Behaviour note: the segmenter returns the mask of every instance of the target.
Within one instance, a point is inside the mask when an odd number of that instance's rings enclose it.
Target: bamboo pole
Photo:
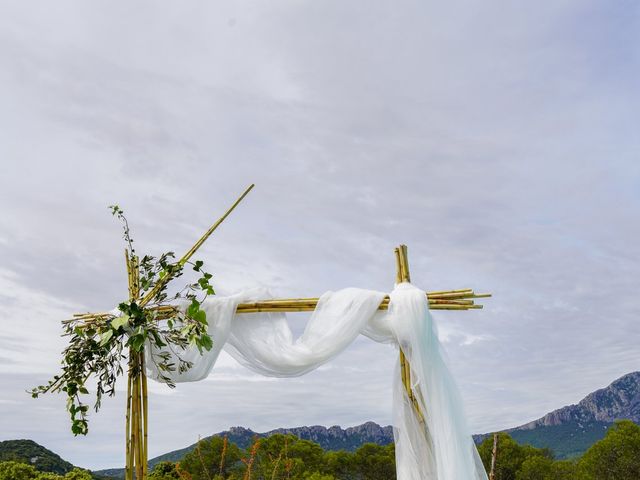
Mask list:
[[[463,291],[430,292],[426,294],[429,302],[430,310],[461,310],[482,309],[483,305],[475,304],[473,299],[491,297],[490,293],[475,294],[471,288]],[[319,300],[315,298],[302,298],[272,299],[239,304],[236,313],[276,312],[290,312],[311,311],[315,309]],[[82,313],[74,314],[72,319],[64,320],[63,324],[82,320],[88,323],[112,317],[112,312],[102,312],[98,313]],[[169,305],[162,305],[150,309],[158,314],[158,319],[164,319],[174,315],[177,307]],[[384,310],[388,309],[389,297],[385,297],[378,308]]]
[[[140,357],[141,369],[141,384],[143,408],[142,412],[143,426],[143,478],[146,478],[148,474],[148,399],[147,378],[145,368],[145,364],[144,353],[142,353]]]
[[[410,364],[401,346],[399,346],[399,353],[401,374],[401,378],[409,399],[420,422],[424,424],[424,416],[411,385],[411,369]],[[396,276],[396,283],[410,282],[410,274],[409,270],[407,249],[406,245],[401,245],[395,249],[396,265],[397,269]]]
[[[253,188],[255,184],[251,184],[232,205],[205,233],[183,256],[178,262],[178,266],[182,267],[202,245],[218,227],[222,223]],[[143,307],[153,299],[154,297],[172,277],[172,273],[170,272],[158,282],[154,288],[145,295],[140,302],[140,306]]]
[[[144,480],[147,476],[147,456],[148,452],[147,445],[147,432],[148,420],[146,375],[144,369],[144,351],[137,352],[130,348],[129,353],[128,383],[127,394],[127,409],[125,425],[126,434],[125,459],[125,480]],[[139,276],[139,260],[137,256],[131,256],[129,252],[125,251],[130,301],[138,300],[140,291]]]
[[[127,380],[128,381],[127,394],[126,423],[125,429],[126,443],[125,470],[125,480],[132,480],[133,476],[132,468],[131,455],[131,424],[132,402],[132,378],[129,374]]]
[[[241,314],[263,312],[302,312],[315,310],[317,305],[317,301],[313,303],[301,302],[295,299],[291,299],[287,302],[277,304],[270,300],[248,303],[239,304],[235,312]],[[61,323],[65,324],[76,322],[85,322],[77,326],[81,327],[90,325],[94,323],[114,317],[112,312],[102,312],[100,313],[94,313],[74,314],[73,318],[65,320]],[[476,304],[438,301],[429,300],[430,310],[470,310],[483,309],[483,305]],[[157,314],[156,320],[163,320],[174,316],[177,310],[177,306],[167,305],[156,307],[149,309]],[[379,307],[380,310],[387,310],[389,304],[388,300],[384,300]]]
[[[127,402],[125,428],[126,439],[125,454],[125,480],[133,480],[133,464],[132,457],[134,445],[132,443],[132,434],[134,421],[133,414],[133,384],[132,363],[133,350],[129,348],[129,366],[127,380],[128,384],[127,389]],[[124,250],[127,273],[128,287],[130,300],[134,299],[131,258],[127,249]]]
[[[137,452],[137,387],[136,377],[133,372],[135,366],[134,364],[135,360],[133,360],[135,353],[131,349],[131,370],[132,400],[132,413],[130,437],[131,448],[130,452],[131,478],[133,479],[137,477],[137,462],[136,460]]]
[[[138,480],[142,479],[140,447],[140,400],[139,379],[139,375],[135,374],[133,381],[134,388],[133,415],[134,424],[133,433],[133,458],[135,477]],[[136,353],[135,363],[136,371],[138,367],[137,356]]]
[[[142,376],[140,373],[141,364],[140,366],[140,354],[138,354],[138,379],[137,377],[138,385],[138,467],[136,471],[139,475],[138,480],[146,479],[144,472],[145,470],[146,459],[144,457],[144,448],[142,442]]]

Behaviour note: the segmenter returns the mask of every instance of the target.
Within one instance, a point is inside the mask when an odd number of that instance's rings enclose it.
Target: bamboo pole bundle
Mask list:
[[[482,309],[483,305],[475,303],[474,299],[492,297],[489,293],[477,294],[471,289],[434,292],[426,292],[430,310],[461,310]],[[265,312],[297,312],[312,311],[316,308],[319,298],[301,298],[271,299],[239,304],[236,311],[238,314]],[[102,312],[98,313],[84,313],[74,314],[72,319],[62,321],[65,323],[83,321],[86,325],[112,317],[112,312]],[[159,320],[169,318],[175,314],[177,307],[170,305],[149,307],[151,311],[155,312]],[[381,311],[389,308],[389,297],[385,297],[379,307]]]
[[[142,480],[147,478],[147,458],[148,451],[147,447],[148,431],[147,381],[144,363],[144,351],[138,352],[130,347],[129,354],[127,399],[125,427],[126,432],[125,463],[125,480]],[[129,252],[125,251],[130,300],[134,301],[138,299],[140,294],[139,279],[139,259],[135,256],[130,256]]]
[[[407,395],[420,422],[423,424],[425,423],[424,415],[417,400],[411,384],[411,367],[401,345],[399,348],[399,358],[401,374],[401,378]],[[395,249],[397,273],[396,276],[396,283],[406,282],[410,282],[410,277],[408,261],[407,249],[406,245],[401,245]]]

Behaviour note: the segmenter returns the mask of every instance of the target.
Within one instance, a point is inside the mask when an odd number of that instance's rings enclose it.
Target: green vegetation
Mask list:
[[[187,453],[178,462],[162,461],[155,465],[149,476],[149,480],[395,480],[395,456],[394,445],[365,444],[355,451],[325,451],[318,444],[292,435],[275,434],[267,438],[256,438],[247,449],[241,449],[226,438],[212,437],[197,442],[195,449]],[[556,460],[550,449],[541,449],[518,443],[506,433],[500,433],[495,480],[640,480],[640,426],[627,420],[616,422],[603,439],[591,446],[581,458],[569,460]],[[0,480],[88,480],[93,478],[90,472],[75,468],[47,450],[30,441],[0,442],[3,447],[11,444],[9,448],[0,448],[0,476]],[[47,462],[32,465],[34,446],[57,458],[59,462],[47,467]],[[493,440],[490,435],[478,448],[485,467],[489,470]],[[62,464],[67,470],[63,473],[42,473],[48,469],[56,468],[60,470]]]
[[[164,461],[156,465],[149,478],[156,480],[245,480],[250,478],[254,480],[395,480],[394,445],[382,446],[374,444],[365,444],[354,452],[340,451],[324,451],[318,444],[289,435],[277,434],[265,439],[256,439],[251,447],[245,451],[219,437],[213,437],[199,442],[196,448],[177,463]],[[506,433],[499,434],[499,449],[495,480],[638,480],[640,476],[640,427],[629,421],[619,421],[609,430],[605,438],[593,445],[582,458],[571,460],[556,460],[551,450],[518,443]],[[478,448],[485,467],[489,469],[493,440],[490,436]]]
[[[0,463],[0,480],[92,480],[92,476],[89,472],[76,468],[72,470],[64,475],[60,475],[49,472],[42,472],[38,470],[33,466],[25,463],[14,461],[5,461]]]
[[[213,437],[200,441],[195,450],[187,454],[180,462],[176,463],[166,461],[156,464],[150,475],[150,479],[157,480],[189,479],[194,480],[244,480],[250,478],[254,480],[336,480],[340,479],[367,480],[395,480],[395,454],[393,445],[381,446],[374,444],[365,444],[354,452],[338,451],[325,451],[316,443],[306,440],[302,440],[292,435],[275,434],[267,438],[257,438],[249,449],[243,451],[225,439],[218,437]]]
[[[556,458],[561,459],[570,459],[579,457],[587,451],[589,447],[604,437],[609,429],[613,426],[613,423],[593,421],[595,422],[578,422],[574,421],[558,425],[548,426],[539,426],[530,430],[517,430],[510,433],[511,437],[521,444],[528,444],[537,447],[546,447],[552,450]]]
[[[582,479],[587,480],[623,480],[640,478],[640,427],[632,422],[625,420],[616,423],[615,427],[609,431],[605,438],[591,447],[581,459],[579,463],[582,471]]]
[[[529,445],[520,445],[508,435],[503,433],[499,434],[499,445],[496,469],[496,480],[636,480],[640,478],[640,427],[627,419],[615,423],[603,439],[591,446],[581,458],[572,460],[554,460],[550,450],[536,448]],[[489,469],[493,439],[489,436],[478,448],[480,455],[487,470]]]
[[[50,472],[63,475],[71,471],[74,467],[71,463],[64,461],[61,457],[35,442],[31,440],[9,440],[0,442],[0,461],[12,461],[25,463],[29,463],[39,471]]]

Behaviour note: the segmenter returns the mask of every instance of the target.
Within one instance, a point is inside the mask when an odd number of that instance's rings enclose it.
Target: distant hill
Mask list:
[[[554,411],[536,420],[506,431],[519,443],[527,443],[539,448],[546,447],[551,449],[558,458],[571,458],[581,455],[594,443],[603,438],[608,430],[616,420],[628,419],[640,424],[640,372],[633,372],[616,380],[607,387],[591,393],[577,404],[567,406]],[[485,435],[475,437],[480,441]]]
[[[44,472],[50,472],[64,475],[75,467],[70,463],[64,460],[58,455],[35,442],[31,440],[9,440],[0,442],[0,461],[18,461],[31,464],[37,469]]]

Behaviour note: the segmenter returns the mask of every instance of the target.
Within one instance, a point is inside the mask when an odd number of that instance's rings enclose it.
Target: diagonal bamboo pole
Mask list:
[[[232,205],[205,233],[183,256],[178,262],[179,267],[183,267],[186,263],[218,227],[222,223],[253,188],[255,184],[251,184]],[[170,281],[174,273],[170,272],[158,282],[153,289],[144,296],[140,302],[140,306],[143,307],[152,300],[157,293],[163,288],[165,284]]]

